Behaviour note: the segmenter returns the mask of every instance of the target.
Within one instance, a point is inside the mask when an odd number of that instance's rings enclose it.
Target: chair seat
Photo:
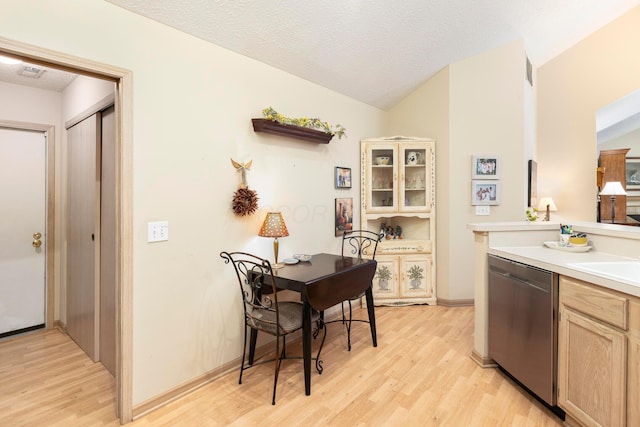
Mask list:
[[[302,303],[296,302],[287,302],[278,302],[280,326],[280,334],[287,334],[302,328],[303,307]],[[254,310],[252,314],[247,320],[254,328],[273,334],[276,334],[276,311],[266,310]],[[316,310],[312,310],[312,322],[319,320],[319,314]]]

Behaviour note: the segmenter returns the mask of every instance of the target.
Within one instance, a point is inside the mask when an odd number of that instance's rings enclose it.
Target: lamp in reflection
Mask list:
[[[611,223],[614,223],[615,217],[615,197],[621,195],[628,195],[622,186],[621,182],[617,181],[610,181],[606,182],[604,187],[600,193],[601,196],[610,196],[611,200]]]
[[[262,237],[274,237],[274,263],[273,268],[280,268],[284,265],[278,262],[278,252],[279,246],[278,237],[285,237],[289,235],[287,228],[281,213],[279,212],[269,212],[266,216],[258,235]]]
[[[541,197],[539,201],[538,207],[538,211],[545,211],[545,216],[543,220],[545,221],[549,221],[550,219],[550,212],[553,211],[557,211],[556,205],[551,197]]]

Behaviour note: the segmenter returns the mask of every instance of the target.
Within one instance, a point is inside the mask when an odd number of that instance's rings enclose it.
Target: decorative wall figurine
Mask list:
[[[236,170],[241,172],[241,182],[238,189],[234,194],[232,203],[232,207],[235,214],[239,216],[246,216],[254,214],[258,207],[258,196],[256,192],[248,188],[246,176],[246,171],[250,170],[252,163],[252,159],[242,164],[231,159],[231,163],[236,169]]]

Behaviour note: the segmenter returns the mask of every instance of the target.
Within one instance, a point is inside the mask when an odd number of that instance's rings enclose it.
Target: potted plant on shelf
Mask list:
[[[274,134],[296,138],[314,142],[327,143],[336,135],[340,139],[346,136],[344,127],[340,125],[333,126],[317,118],[309,118],[305,117],[299,118],[289,118],[279,113],[271,107],[267,107],[262,111],[264,118],[260,119],[256,118],[252,119],[254,131]]]

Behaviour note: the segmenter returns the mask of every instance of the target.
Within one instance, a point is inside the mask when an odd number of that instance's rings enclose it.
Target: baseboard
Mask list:
[[[491,368],[498,367],[496,363],[492,358],[488,357],[484,357],[480,355],[474,350],[473,350],[470,356],[470,358],[480,366],[484,368]]]
[[[63,322],[59,320],[55,320],[54,323],[53,327],[58,329],[61,332],[66,334],[67,333],[66,324]]]
[[[200,388],[233,371],[239,371],[242,359],[239,357],[225,364],[203,374],[189,381],[167,391],[153,398],[134,406],[132,411],[134,420],[144,416]],[[268,354],[274,352],[274,341],[271,341],[256,348],[255,361]],[[288,340],[293,341],[302,337],[301,330],[286,336]]]
[[[234,360],[189,381],[179,386],[169,390],[153,398],[133,407],[132,413],[135,420],[152,412],[206,385],[220,377],[235,369],[239,369],[241,359],[239,358]]]
[[[474,304],[474,300],[472,299],[466,299],[450,300],[439,298],[437,300],[437,305],[439,305],[449,307],[454,307],[473,306]]]

